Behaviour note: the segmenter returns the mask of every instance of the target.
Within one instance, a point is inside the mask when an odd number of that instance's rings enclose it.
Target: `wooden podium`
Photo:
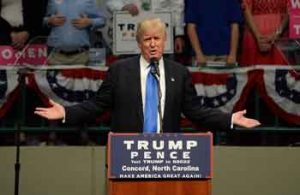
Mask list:
[[[111,195],[211,195],[211,180],[212,172],[211,168],[212,162],[211,156],[212,140],[212,133],[180,134],[158,134],[154,135],[132,134],[109,133],[109,137],[107,155],[107,178],[108,194]],[[123,169],[128,162],[131,163],[125,158],[133,151],[131,158],[132,159],[138,158],[142,150],[138,150],[139,154],[138,156],[134,147],[140,148],[143,147],[143,152],[147,151],[149,155],[151,151],[150,146],[152,144],[146,144],[154,141],[162,143],[172,140],[176,143],[183,143],[187,140],[191,140],[201,142],[204,137],[206,143],[197,144],[194,148],[190,147],[190,157],[193,157],[192,151],[199,152],[195,147],[200,147],[201,153],[204,153],[204,165],[201,161],[201,166],[210,166],[204,168],[204,172],[209,174],[204,174],[203,177],[195,178],[182,178],[185,174],[185,173],[178,171],[173,176],[183,174],[177,178],[167,178],[162,177],[158,178],[135,178],[142,172],[138,171],[127,173],[127,170],[121,173],[118,172]],[[146,171],[149,176],[156,175],[154,176],[165,175],[172,175],[172,169],[167,168],[168,171],[155,171],[150,169]],[[143,168],[149,166],[142,163],[145,160],[132,160],[135,169]],[[124,143],[124,140],[130,140],[127,145],[128,153],[123,151],[125,151],[127,146],[122,145],[122,140]],[[165,152],[165,149],[161,149],[161,143],[159,150],[157,150],[157,143],[155,151]],[[172,162],[188,162],[178,158]],[[141,139],[141,146],[135,146],[135,143],[139,142]],[[160,163],[165,163],[166,159],[156,161]],[[175,165],[165,165],[168,167],[177,167],[178,163]],[[178,154],[184,150],[176,149]],[[181,140],[185,135],[189,138]],[[175,150],[171,150],[170,154],[174,154]],[[193,139],[200,136],[201,140]],[[111,166],[121,166],[119,169]],[[186,168],[192,166],[185,164]],[[172,139],[175,137],[177,139],[176,142]],[[113,170],[114,168],[117,169],[117,173]],[[156,166],[151,164],[150,167]],[[145,161],[149,163],[153,161]],[[126,178],[129,176],[134,178]],[[129,168],[132,165],[128,165]],[[197,167],[194,164],[193,167]],[[146,175],[143,172],[142,175]],[[196,172],[194,175],[198,175]],[[124,175],[128,175],[125,178]],[[205,146],[209,145],[208,148]]]

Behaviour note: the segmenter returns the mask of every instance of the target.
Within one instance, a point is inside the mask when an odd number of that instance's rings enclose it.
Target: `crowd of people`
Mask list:
[[[2,0],[0,7],[0,45],[12,45],[15,49],[20,50],[28,43],[33,43],[40,37],[47,37],[48,55],[47,63],[62,65],[83,64],[87,65],[89,60],[89,48],[94,47],[91,34],[95,30],[101,30],[106,25],[110,25],[108,13],[116,11],[127,11],[133,16],[138,16],[144,12],[171,11],[174,30],[174,59],[187,65],[201,66],[211,62],[217,62],[223,64],[246,66],[260,64],[288,64],[287,60],[275,43],[283,37],[287,37],[287,32],[289,0],[272,0],[268,1],[252,0],[220,0],[204,1],[182,0],[112,0],[99,2],[95,0],[78,0],[74,1],[62,0],[38,0],[34,2],[29,0]],[[109,11],[104,13],[103,8]],[[112,55],[110,51],[106,54]]]
[[[137,18],[142,12],[157,11],[171,11],[174,33],[174,53],[171,57],[182,64],[189,66],[204,66],[210,63],[218,63],[224,66],[248,66],[261,64],[272,65],[285,65],[289,63],[276,44],[281,39],[288,36],[288,22],[289,0],[270,0],[266,1],[256,0],[216,0],[206,1],[184,0],[108,0],[99,5],[97,0],[35,0],[2,0],[0,6],[0,45],[10,45],[16,50],[22,50],[28,44],[34,43],[40,37],[44,37],[48,50],[47,65],[89,65],[89,49],[94,47],[93,32],[100,30],[108,24],[109,16],[99,7],[107,9],[110,14],[116,11],[126,11]],[[50,134],[47,145],[65,145],[58,139],[56,134]],[[86,144],[96,144],[88,136],[87,132],[80,132],[81,139]],[[111,51],[106,54],[113,55]]]

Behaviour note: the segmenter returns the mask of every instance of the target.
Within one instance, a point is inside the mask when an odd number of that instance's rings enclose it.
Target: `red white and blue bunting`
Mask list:
[[[244,109],[246,104],[247,98],[251,96],[250,90],[257,90],[259,94],[268,106],[275,114],[289,123],[299,125],[300,123],[300,73],[295,70],[295,67],[283,66],[264,66],[260,65],[247,68],[221,69],[214,69],[208,68],[202,69],[190,68],[197,93],[200,97],[203,104],[209,107],[218,108],[224,111],[229,112]],[[26,75],[27,85],[36,91],[47,106],[49,97],[50,98],[66,106],[75,104],[83,101],[93,96],[101,85],[107,71],[106,67],[64,66],[42,66],[36,67],[30,67],[31,73]],[[1,67],[0,76],[0,107],[0,117],[2,117],[16,98],[19,90],[18,75],[18,69],[11,66],[6,68]]]
[[[279,116],[284,119],[288,122],[294,124],[300,124],[300,76],[300,72],[295,71],[294,69],[280,68],[273,69],[266,67],[262,70],[262,74],[258,74],[261,77],[256,80],[259,93],[262,97],[267,105],[269,106],[271,110]]]
[[[214,108],[218,108],[225,112],[232,112],[236,105],[240,105],[240,99],[247,90],[249,86],[248,87],[249,75],[248,77],[249,69],[244,68],[242,69],[234,69],[230,70],[226,69],[201,69],[201,71],[197,68],[190,68],[192,75],[192,79],[198,96],[200,96],[203,104],[208,107]]]
[[[88,99],[94,95],[101,85],[105,77],[107,69],[106,67],[96,68],[89,68],[81,66],[59,66],[47,68],[36,69],[30,78],[30,86],[37,91],[44,102],[48,102],[48,98],[49,98],[65,106],[73,105]]]

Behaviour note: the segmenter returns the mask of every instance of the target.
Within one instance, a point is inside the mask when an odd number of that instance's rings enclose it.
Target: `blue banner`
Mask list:
[[[212,162],[211,156],[212,140],[212,133],[178,134],[126,134],[110,133],[108,150],[109,154],[108,159],[108,177],[112,179],[114,178],[119,179],[194,179],[211,178],[212,172],[211,168]]]

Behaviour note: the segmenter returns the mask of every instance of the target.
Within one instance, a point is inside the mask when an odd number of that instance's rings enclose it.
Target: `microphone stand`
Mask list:
[[[19,123],[17,124],[16,141],[16,154],[15,171],[15,176],[14,191],[14,195],[18,195],[19,193],[19,183],[20,167],[20,134],[21,128]]]
[[[160,73],[158,65],[159,66],[158,60],[154,59],[149,60],[154,64],[154,71],[153,73],[158,85],[157,91],[158,95],[158,110],[160,126],[160,133],[161,133],[165,132],[163,130],[163,122],[162,111],[161,104],[162,94],[160,84]]]
[[[18,119],[16,126],[16,135],[15,139],[16,145],[16,154],[15,171],[14,191],[14,195],[18,195],[19,193],[19,186],[20,170],[21,166],[20,159],[20,149],[21,143],[20,138],[22,129],[21,126],[22,114],[19,114]],[[30,70],[29,69],[25,67],[26,68],[19,68],[18,73],[17,71],[18,76],[18,80],[20,88],[21,98],[21,106],[22,112],[24,109],[24,99],[23,95],[25,91],[25,87],[26,85],[25,81],[26,75]],[[37,36],[28,41],[28,42],[22,50],[20,55],[15,59],[14,65],[18,65],[21,58],[24,53],[29,47],[32,43],[40,39],[44,39],[46,37],[41,36]]]
[[[21,164],[20,163],[20,149],[21,141],[20,143],[21,129],[21,120],[22,115],[20,114],[19,114],[16,131],[16,153],[15,172],[15,178],[14,195],[18,195],[19,193],[19,180]],[[27,71],[25,68],[23,69],[19,69],[18,72],[19,77],[18,78],[19,83],[20,87],[21,94],[21,109],[24,109],[23,100],[23,95],[25,88],[25,79]]]
[[[160,77],[155,77],[158,83],[158,99],[159,97],[158,105],[158,110],[160,125],[160,133],[163,133],[163,120],[162,115],[161,102],[162,96],[160,84]]]

